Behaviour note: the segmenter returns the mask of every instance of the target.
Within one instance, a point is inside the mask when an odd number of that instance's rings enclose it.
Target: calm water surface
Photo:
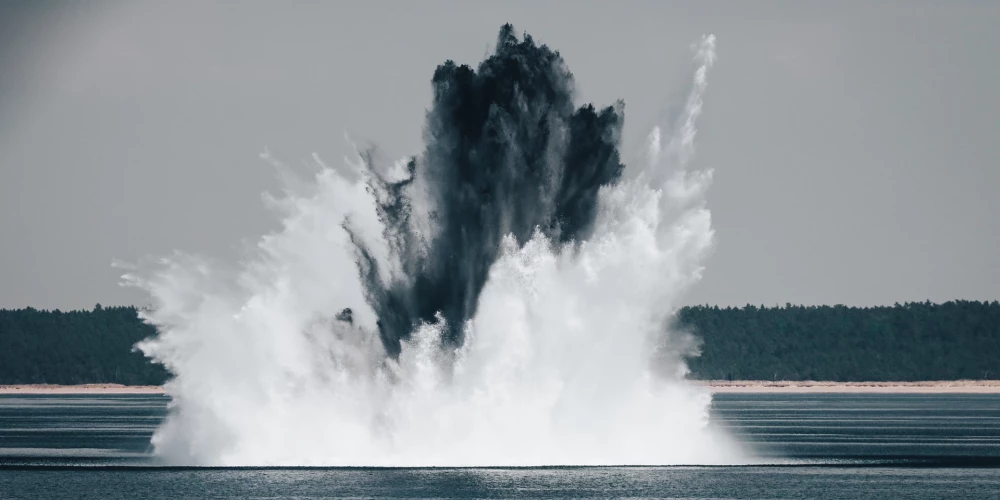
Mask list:
[[[750,445],[770,465],[730,467],[605,467],[502,469],[192,469],[159,467],[149,453],[149,437],[166,412],[167,397],[151,395],[101,396],[0,396],[0,498],[328,498],[335,497],[376,498],[395,497],[458,498],[539,497],[551,498],[925,498],[1000,498],[1000,395],[951,395],[735,394],[717,396],[713,409],[713,425],[726,428]]]

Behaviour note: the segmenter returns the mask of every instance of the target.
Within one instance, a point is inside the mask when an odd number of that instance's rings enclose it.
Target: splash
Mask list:
[[[448,62],[435,71],[424,155],[386,166],[364,151],[338,169],[321,166],[312,184],[270,202],[283,213],[282,229],[264,237],[234,277],[193,256],[175,255],[147,274],[126,274],[126,282],[148,290],[155,305],[143,315],[160,333],[137,347],[174,374],[166,388],[173,400],[169,415],[152,439],[157,454],[172,463],[208,465],[347,465],[426,466],[731,463],[739,458],[734,444],[708,427],[709,392],[685,382],[685,357],[698,354],[695,340],[667,328],[681,293],[699,278],[714,237],[704,199],[712,171],[688,172],[707,75],[715,59],[715,38],[707,35],[696,46],[696,70],[691,91],[676,123],[651,131],[645,156],[636,175],[624,180],[617,150],[623,106],[573,108],[572,78],[558,54],[524,36],[520,41],[509,25],[502,28],[495,52],[475,70]]]

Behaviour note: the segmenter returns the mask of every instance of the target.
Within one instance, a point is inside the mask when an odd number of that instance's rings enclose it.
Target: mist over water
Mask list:
[[[366,150],[334,169],[315,157],[320,171],[311,182],[287,185],[284,195],[268,202],[283,215],[281,229],[263,237],[234,274],[193,256],[174,254],[152,270],[129,273],[125,282],[149,290],[154,306],[142,314],[160,333],[137,347],[167,367],[175,377],[165,386],[173,399],[169,416],[152,438],[157,454],[172,463],[208,465],[356,465],[419,466],[731,463],[742,459],[734,443],[708,427],[709,392],[686,382],[685,357],[697,354],[697,340],[668,328],[680,295],[699,278],[714,237],[704,199],[711,171],[688,171],[708,72],[715,59],[715,38],[708,35],[695,45],[696,72],[677,120],[652,129],[643,159],[624,176],[618,148],[624,109],[621,103],[602,109],[573,105],[573,79],[558,53],[504,26],[493,53],[475,69],[446,62],[433,74],[434,97],[425,128],[426,149],[420,156],[388,164]],[[264,158],[284,172],[282,164],[265,153]]]

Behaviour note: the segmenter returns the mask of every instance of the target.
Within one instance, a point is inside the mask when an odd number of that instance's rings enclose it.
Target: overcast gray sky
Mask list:
[[[726,305],[792,303],[890,304],[898,301],[1000,298],[1000,132],[1000,2],[861,1],[857,2],[534,2],[20,2],[0,2],[0,307],[87,308],[100,304],[146,303],[138,291],[120,288],[111,262],[184,250],[231,260],[277,222],[261,204],[260,193],[277,185],[271,169],[256,156],[267,146],[275,156],[294,164],[317,152],[333,165],[347,152],[343,132],[378,144],[393,157],[421,152],[421,128],[435,66],[446,59],[477,64],[505,21],[560,50],[577,79],[580,102],[626,100],[626,144],[634,145],[690,78],[691,43],[705,32],[718,36],[719,60],[710,77],[697,164],[717,170],[709,201],[717,232],[717,247],[688,302]]]

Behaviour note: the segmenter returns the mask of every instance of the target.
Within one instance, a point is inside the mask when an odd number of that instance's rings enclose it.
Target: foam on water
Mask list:
[[[506,232],[490,255],[496,255],[466,320],[459,326],[439,311],[434,319],[417,318],[409,335],[388,339],[377,290],[408,282],[407,267],[385,219],[385,177],[406,177],[404,161],[378,179],[364,154],[337,170],[321,164],[313,184],[271,202],[284,213],[282,229],[264,237],[234,278],[196,257],[177,254],[151,271],[126,274],[126,282],[149,290],[154,306],[142,314],[160,333],[137,347],[174,374],[166,388],[173,399],[169,416],[153,437],[156,453],[171,463],[211,465],[359,465],[420,466],[728,463],[742,460],[733,442],[708,427],[709,392],[686,382],[685,357],[698,353],[695,339],[667,328],[681,293],[699,279],[714,237],[704,199],[712,171],[688,172],[708,71],[715,60],[715,38],[707,35],[698,43],[693,86],[677,122],[653,129],[640,173],[599,187],[592,222],[573,240],[561,239],[539,226],[525,242]],[[436,238],[434,210],[414,194],[411,226],[423,241]]]

